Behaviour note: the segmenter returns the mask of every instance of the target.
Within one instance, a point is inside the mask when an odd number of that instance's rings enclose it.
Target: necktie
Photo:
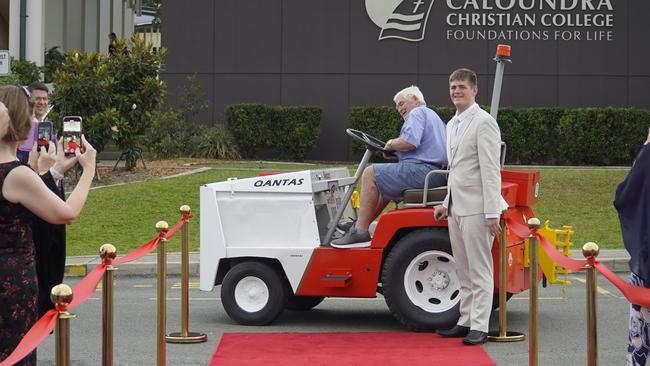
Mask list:
[[[452,126],[452,142],[451,146],[454,147],[456,146],[457,142],[458,135],[460,123],[460,119],[458,117],[454,117],[452,120],[453,125]]]

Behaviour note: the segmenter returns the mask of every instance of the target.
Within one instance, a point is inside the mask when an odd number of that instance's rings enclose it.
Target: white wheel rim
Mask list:
[[[257,277],[247,276],[240,280],[235,287],[234,295],[237,305],[243,310],[250,313],[253,313],[261,310],[265,307],[269,300],[269,291],[267,286],[264,281]]]
[[[428,251],[422,253],[412,260],[406,269],[404,277],[404,283],[405,291],[410,301],[415,305],[427,312],[434,313],[440,313],[452,309],[460,300],[460,282],[456,273],[454,257],[444,251]]]

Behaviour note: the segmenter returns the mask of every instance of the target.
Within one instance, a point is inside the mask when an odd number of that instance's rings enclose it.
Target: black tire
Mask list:
[[[289,294],[285,308],[288,310],[300,311],[304,311],[309,310],[320,304],[324,299],[324,297],[308,296],[297,296],[289,291]]]
[[[284,310],[287,300],[287,291],[284,283],[284,279],[279,270],[265,263],[249,261],[238,264],[228,271],[223,280],[221,291],[221,300],[226,313],[236,322],[245,325],[267,325],[277,319]]]
[[[447,230],[429,228],[416,230],[406,235],[398,241],[388,255],[383,265],[382,278],[383,293],[387,304],[394,317],[411,330],[420,331],[432,331],[438,329],[447,329],[455,325],[459,317],[460,298],[459,283],[456,273]]]

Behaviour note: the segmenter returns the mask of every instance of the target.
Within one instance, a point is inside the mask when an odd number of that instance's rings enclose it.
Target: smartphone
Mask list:
[[[44,122],[40,122],[38,126],[37,139],[37,147],[39,152],[42,146],[44,146],[47,152],[49,149],[49,143],[52,137],[53,133],[53,126],[52,122],[46,121]]]
[[[81,140],[82,130],[82,117],[78,116],[64,116],[63,119],[63,130],[62,134],[63,140],[63,149],[65,155],[74,155],[76,149],[79,148],[83,153],[83,148]]]

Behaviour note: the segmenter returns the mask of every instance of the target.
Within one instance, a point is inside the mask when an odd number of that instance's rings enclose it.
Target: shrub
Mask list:
[[[322,111],[320,107],[309,106],[293,107],[277,107],[255,104],[235,104],[227,107],[226,112],[229,129],[236,141],[243,156],[250,158],[254,156],[259,149],[263,148],[272,149],[281,157],[288,157],[299,161],[303,160],[308,152],[314,145],[319,136]]]
[[[305,156],[314,146],[319,136],[322,111],[320,107],[306,106],[304,107],[275,107],[274,111],[280,115],[280,118],[273,118],[274,122],[280,121],[279,125],[273,126],[274,136],[273,143],[270,147],[275,146],[285,152],[287,157],[300,161],[304,160]],[[280,155],[285,155],[281,152]]]
[[[130,49],[126,50],[124,40],[118,40],[115,56],[109,57],[95,53],[87,53],[69,52],[54,75],[55,89],[52,95],[52,101],[58,111],[51,116],[58,122],[61,116],[70,115],[80,115],[85,119],[84,130],[92,144],[101,149],[112,138],[126,158],[126,169],[133,169],[137,159],[141,157],[141,146],[144,134],[148,129],[153,113],[159,110],[166,91],[165,83],[157,79],[165,53],[164,49],[154,53],[150,45],[134,36],[129,42]]]
[[[559,108],[535,108],[525,109],[503,108],[499,110],[498,121],[501,131],[501,139],[507,143],[506,163],[514,164],[555,164],[557,160],[557,141],[555,137],[555,126],[566,110]]]
[[[47,84],[54,80],[54,76],[56,72],[66,60],[66,56],[59,50],[59,46],[55,46],[48,49],[45,53],[43,71],[44,76],[44,80]]]
[[[556,130],[559,149],[559,159],[561,164],[590,165],[615,165],[622,164],[627,165],[636,154],[647,135],[647,131],[650,118],[650,112],[628,108],[585,108],[568,111],[559,121]]]
[[[83,117],[84,121],[83,127],[84,133],[93,146],[100,152],[111,137],[109,130],[97,131],[96,129],[106,129],[109,123],[100,123],[94,116],[111,109],[111,93],[112,85],[102,55],[95,53],[85,53],[69,52],[66,60],[55,74],[55,82],[56,86],[51,96],[51,101],[56,107],[50,116],[59,130],[61,129],[61,117],[69,115],[78,115]],[[116,118],[120,117],[111,112],[111,126],[117,124]]]
[[[190,145],[192,149],[189,156],[195,157],[217,159],[240,159],[241,156],[237,150],[233,141],[227,130],[224,126],[216,126],[210,127],[203,125],[197,125],[195,134],[190,137]]]
[[[648,125],[650,121],[650,111],[628,108],[588,108],[576,109],[554,108],[500,108],[498,118],[503,141],[507,143],[506,164],[563,164],[586,165],[628,165],[637,152],[647,133]],[[388,107],[351,107],[349,124],[351,128],[361,130],[383,140],[395,137],[399,132],[402,122],[394,108]],[[446,121],[450,120],[456,111],[450,107],[431,107]],[[352,144],[353,152],[361,152],[366,148],[356,142]]]
[[[15,74],[18,78],[19,84],[24,85],[28,85],[36,81],[40,80],[40,75],[42,68],[37,65],[33,62],[26,60],[15,59],[14,57],[11,57],[10,65],[12,74]]]
[[[234,143],[223,126],[208,127],[204,125],[188,123],[181,111],[160,111],[152,114],[152,123],[146,134],[145,145],[150,156],[158,158],[173,158],[186,156],[219,159],[239,159],[240,155],[237,150]]]

